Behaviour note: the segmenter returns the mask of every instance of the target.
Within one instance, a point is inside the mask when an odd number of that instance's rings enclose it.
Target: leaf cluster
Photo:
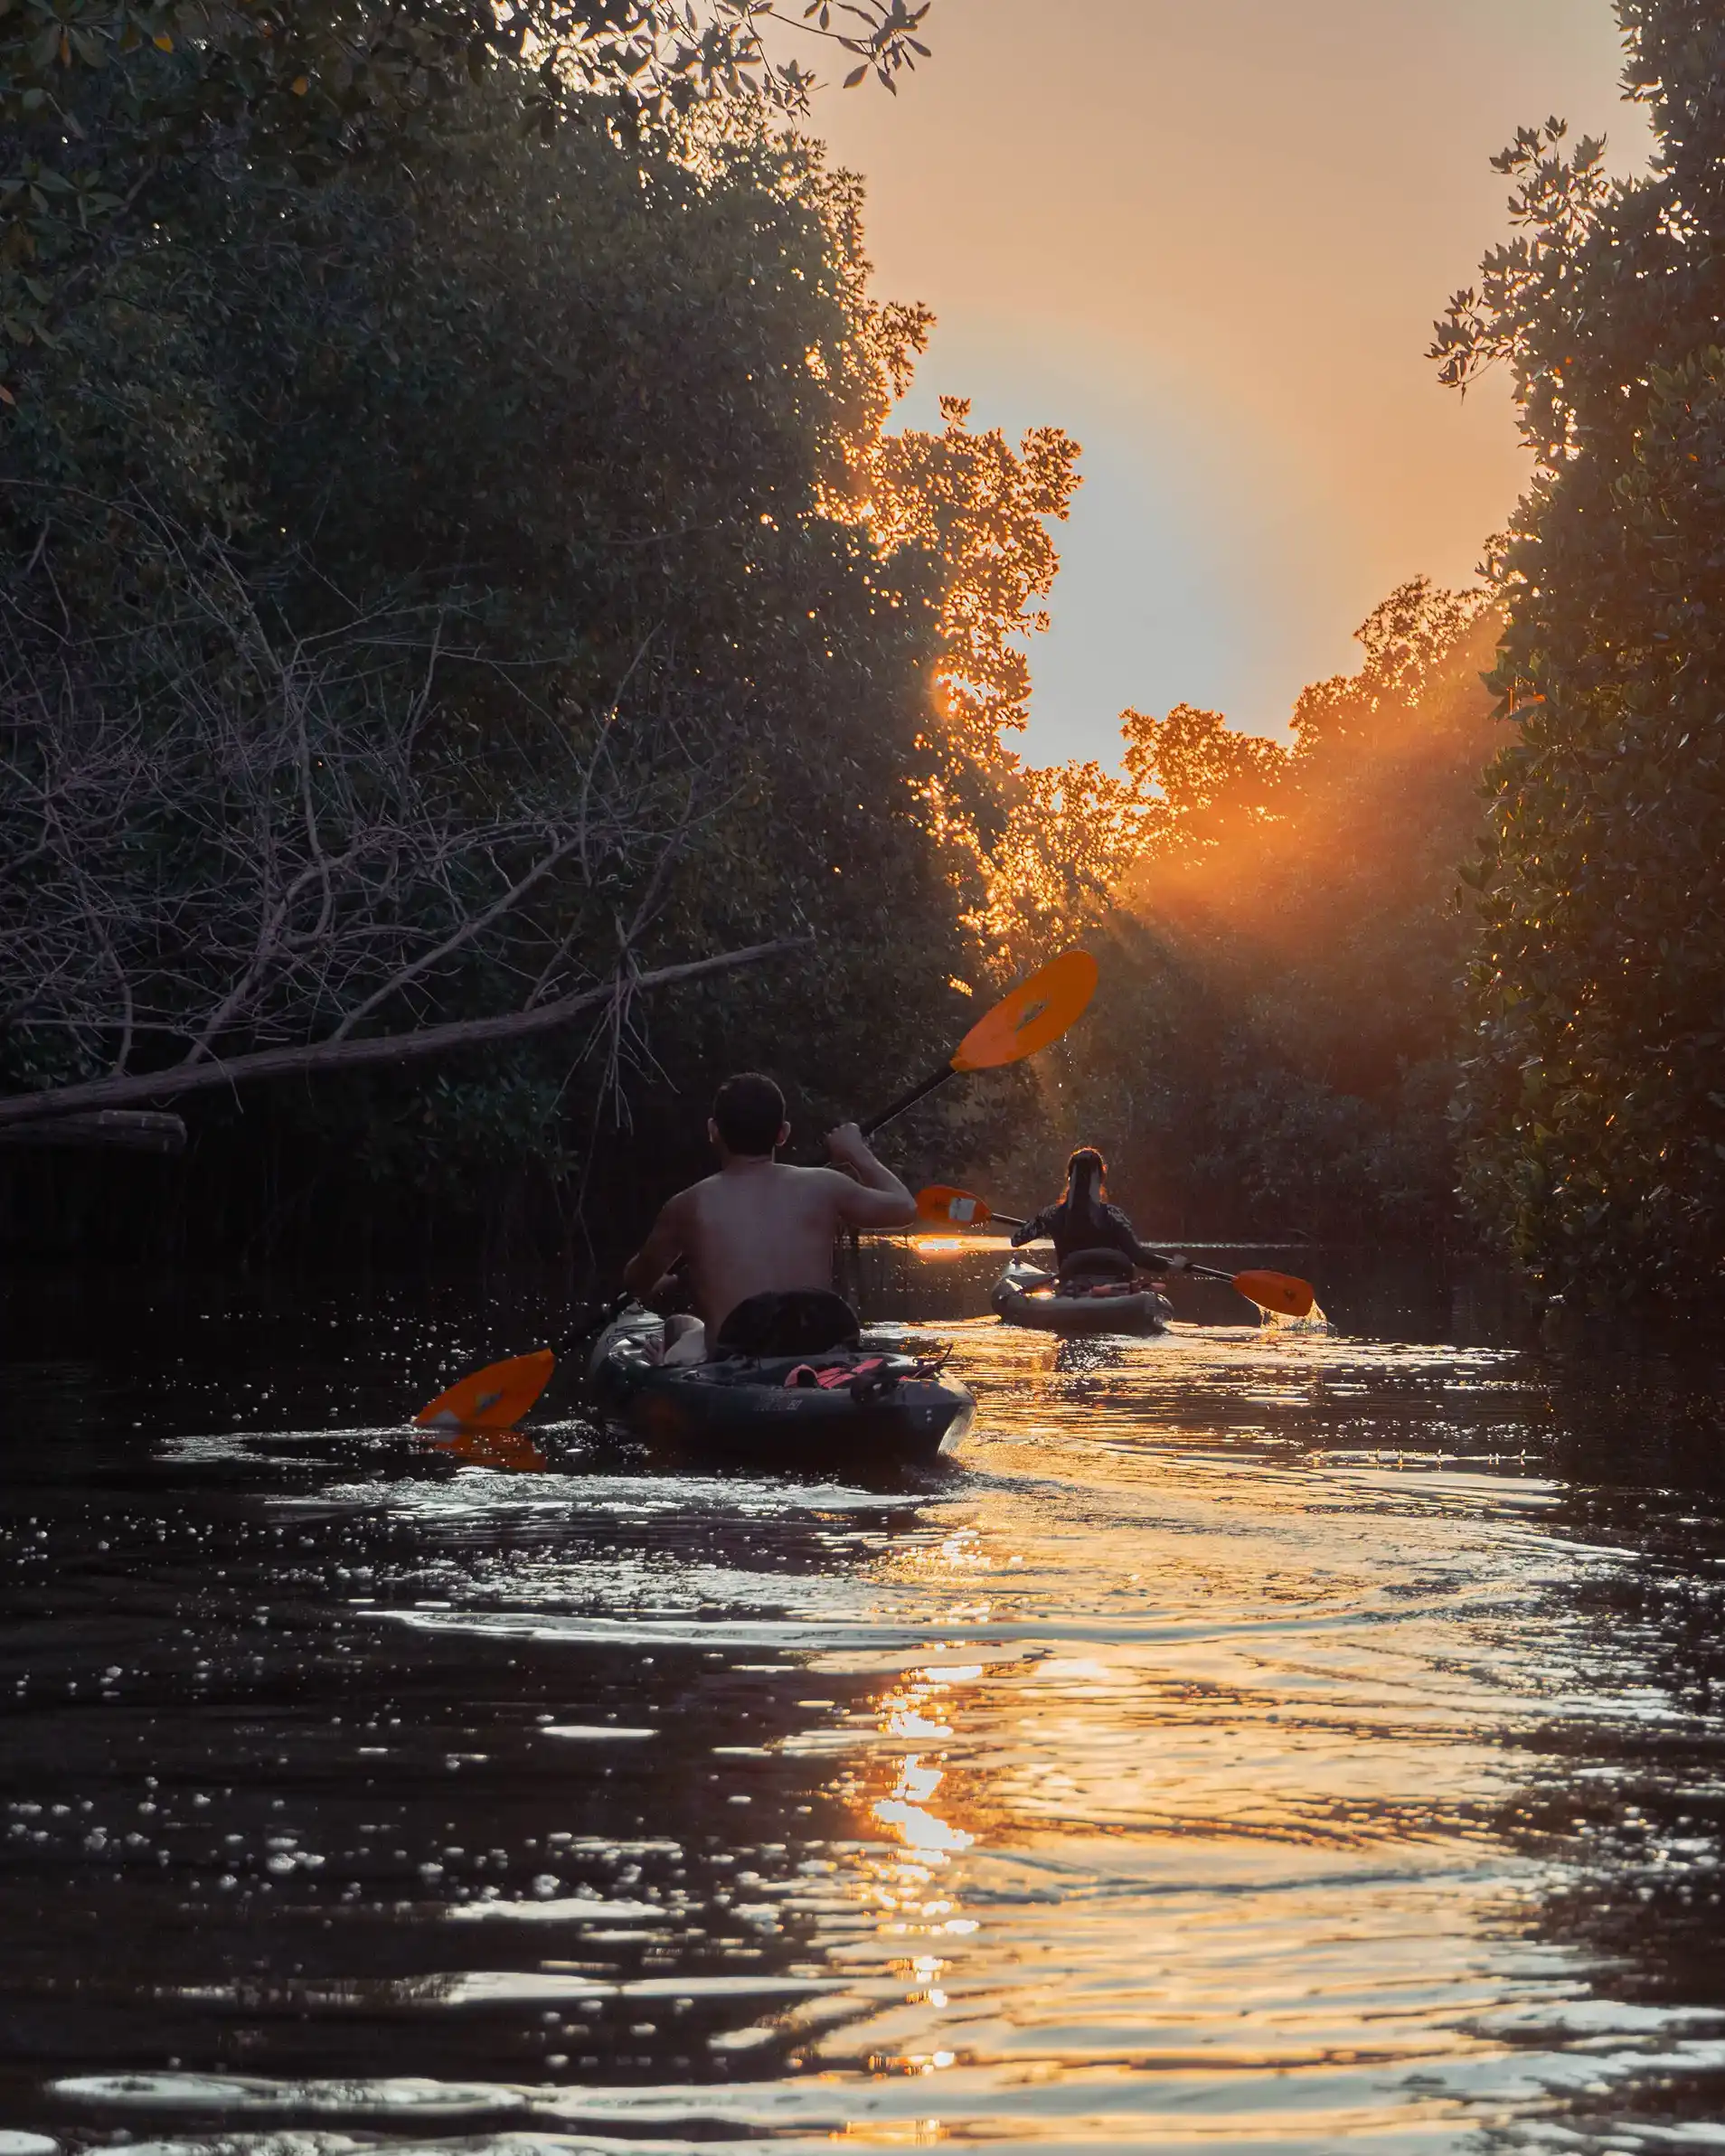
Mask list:
[[[53,342],[114,258],[149,249],[194,219],[211,172],[328,182],[366,167],[431,160],[450,112],[472,85],[502,71],[521,98],[523,124],[549,138],[563,120],[599,103],[617,128],[638,135],[709,104],[801,110],[815,77],[771,40],[783,17],[767,0],[410,0],[382,7],[364,0],[10,0],[0,22],[0,395],[15,402],[33,351]],[[896,0],[850,0],[843,44],[890,87],[926,48],[916,35],[928,11]]]

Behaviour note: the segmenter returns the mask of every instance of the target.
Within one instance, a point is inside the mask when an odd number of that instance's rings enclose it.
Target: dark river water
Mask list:
[[[0,2156],[110,2144],[263,2156],[457,2148],[495,2156],[851,2143],[1282,2155],[1725,2150],[1725,1499],[1720,1398],[1705,1365],[1636,1357],[1624,1340],[1560,1360],[1527,1342],[1501,1294],[1340,1253],[1280,1259],[1318,1277],[1331,1326],[1258,1331],[1225,1291],[1185,1295],[1168,1338],[1069,1347],[980,1318],[990,1257],[917,1263],[893,1248],[864,1254],[866,1305],[950,1338],[980,1412],[957,1463],[906,1483],[671,1476],[591,1442],[554,1389],[533,1436],[460,1445],[416,1438],[404,1417],[465,1366],[553,1337],[562,1313],[547,1282],[306,1287],[11,1280],[1,1321]]]

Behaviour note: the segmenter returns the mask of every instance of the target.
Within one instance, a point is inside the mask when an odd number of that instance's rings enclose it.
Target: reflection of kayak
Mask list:
[[[941,1374],[938,1363],[900,1351],[862,1345],[813,1354],[742,1357],[683,1366],[655,1360],[663,1330],[659,1318],[632,1306],[600,1333],[589,1358],[586,1391],[598,1416],[640,1439],[665,1444],[715,1462],[738,1461],[837,1472],[927,1462],[957,1450],[974,1417],[974,1399],[966,1387]]]
[[[1034,1264],[1014,1260],[999,1279],[991,1296],[992,1306],[1004,1323],[1067,1335],[1108,1333],[1150,1334],[1163,1331],[1173,1308],[1156,1289],[1123,1281],[1099,1281],[1080,1285],[1060,1282]]]

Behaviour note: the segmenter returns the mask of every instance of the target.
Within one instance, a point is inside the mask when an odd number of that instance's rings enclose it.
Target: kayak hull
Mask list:
[[[656,1360],[663,1324],[650,1313],[631,1309],[601,1332],[589,1358],[587,1401],[600,1420],[643,1443],[711,1464],[749,1464],[837,1473],[928,1464],[955,1453],[971,1426],[976,1406],[967,1388],[943,1375],[928,1375],[912,1356],[883,1351],[885,1385],[787,1386],[785,1379],[802,1361],[822,1366],[832,1358],[790,1356],[679,1365]]]
[[[1168,1301],[1152,1287],[1124,1294],[1075,1295],[1045,1285],[1050,1276],[1033,1266],[1010,1266],[994,1285],[990,1304],[1004,1323],[1070,1337],[1108,1334],[1152,1335],[1163,1332],[1173,1312]]]

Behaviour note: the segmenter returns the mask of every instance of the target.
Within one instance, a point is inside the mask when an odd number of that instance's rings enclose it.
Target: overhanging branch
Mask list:
[[[0,1126],[14,1125],[80,1111],[120,1107],[259,1079],[399,1063],[476,1046],[517,1040],[553,1030],[602,1006],[616,993],[618,982],[608,981],[556,1002],[486,1018],[452,1022],[404,1033],[360,1039],[330,1039],[297,1047],[267,1050],[156,1072],[96,1079],[50,1089],[0,1097]],[[807,946],[814,938],[804,934],[642,973],[627,982],[631,993],[672,985],[757,964]]]

